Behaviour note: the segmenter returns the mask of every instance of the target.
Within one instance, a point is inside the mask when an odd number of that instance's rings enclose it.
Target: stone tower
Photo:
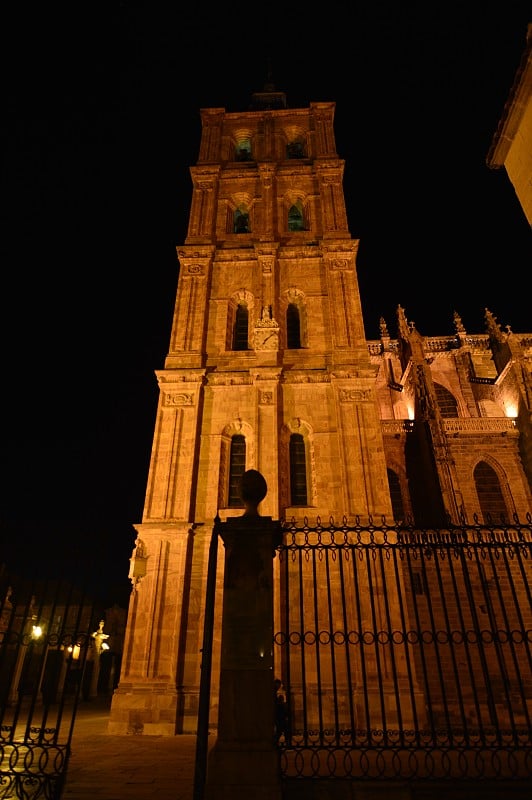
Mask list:
[[[486,447],[485,468],[499,476],[508,513],[531,509],[530,476],[530,370],[521,370],[532,341],[501,333],[492,318],[487,336],[469,337],[457,316],[455,335],[426,341],[398,309],[399,338],[391,339],[383,319],[381,341],[368,343],[365,337],[356,268],[357,242],[349,233],[342,183],[344,163],[335,150],[334,102],[316,102],[303,109],[288,109],[284,94],[270,85],[253,96],[249,111],[234,113],[221,108],[203,108],[199,159],[191,169],[192,199],[186,242],[178,248],[179,280],[168,355],[157,375],[160,392],[143,517],[131,563],[132,592],[120,682],[113,696],[109,732],[171,735],[196,731],[207,564],[213,521],[242,513],[238,487],[243,470],[258,469],[265,477],[269,490],[259,512],[275,519],[333,518],[394,519],[407,516],[429,525],[486,511],[490,498],[479,499],[474,471],[482,448]],[[219,624],[215,629],[214,676],[219,655]],[[466,424],[446,419],[448,409]]]

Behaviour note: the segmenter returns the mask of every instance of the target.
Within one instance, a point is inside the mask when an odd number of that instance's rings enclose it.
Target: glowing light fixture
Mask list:
[[[75,661],[79,660],[80,652],[80,645],[76,644],[77,645],[72,645],[68,646],[67,650],[71,655],[73,661]]]
[[[505,407],[505,413],[507,417],[515,419],[518,415],[518,410],[516,405],[512,403],[507,403]]]

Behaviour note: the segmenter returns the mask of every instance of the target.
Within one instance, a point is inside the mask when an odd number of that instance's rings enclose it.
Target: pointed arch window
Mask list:
[[[246,447],[245,436],[238,434],[234,434],[231,439],[229,461],[228,507],[243,507],[244,505],[241,496],[241,483],[242,477],[245,471],[246,459]]]
[[[248,336],[249,314],[247,306],[243,304],[239,304],[236,309],[233,331],[233,336],[232,349],[236,351],[248,350]]]
[[[401,489],[399,477],[396,472],[388,468],[387,471],[388,480],[393,517],[396,522],[405,521],[405,515]]]
[[[300,200],[297,203],[293,204],[290,208],[288,212],[288,231],[301,231],[305,230],[304,221],[303,208]]]
[[[290,303],[287,307],[286,317],[287,337],[287,349],[301,349],[301,329],[299,309],[295,303]]]
[[[441,415],[445,418],[455,418],[459,416],[457,402],[454,396],[447,388],[440,384],[436,383],[434,385],[435,388],[436,398]]]
[[[480,461],[474,469],[474,478],[481,511],[484,518],[484,523],[492,522],[496,523],[506,521],[508,517],[506,505],[503,494],[497,474],[491,465],[484,461]]]
[[[307,485],[306,464],[305,443],[302,434],[292,434],[290,437],[289,448],[290,470],[290,494],[292,506],[305,506],[308,504],[307,499]]]

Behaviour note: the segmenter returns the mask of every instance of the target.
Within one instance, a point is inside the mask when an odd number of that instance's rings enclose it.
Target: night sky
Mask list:
[[[505,171],[488,169],[485,160],[526,45],[527,23],[532,22],[530,2],[328,3],[321,8],[292,4],[231,7],[221,4],[208,20],[205,6],[130,2],[27,7],[2,13],[2,151],[3,409],[0,561],[11,567],[45,556],[56,565],[99,552],[105,602],[128,603],[128,561],[135,539],[133,524],[141,521],[158,394],[154,370],[162,368],[168,347],[178,273],[175,248],[185,242],[192,187],[188,168],[198,160],[201,107],[247,110],[252,92],[262,90],[270,63],[275,86],[286,92],[289,107],[306,107],[313,101],[336,101],[335,128],[338,154],[346,161],[344,184],[350,231],[359,240],[358,273],[367,337],[377,339],[382,315],[394,337],[398,304],[423,335],[450,335],[456,309],[469,333],[483,333],[485,307],[516,332],[532,332],[530,305],[532,233]]]

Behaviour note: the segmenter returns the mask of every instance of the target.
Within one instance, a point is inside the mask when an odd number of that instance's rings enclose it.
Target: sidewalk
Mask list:
[[[101,700],[80,703],[73,733],[71,755],[61,800],[152,800],[192,800],[193,794],[196,741],[196,735],[181,735],[173,737],[133,735],[119,736],[107,734],[110,700]]]

